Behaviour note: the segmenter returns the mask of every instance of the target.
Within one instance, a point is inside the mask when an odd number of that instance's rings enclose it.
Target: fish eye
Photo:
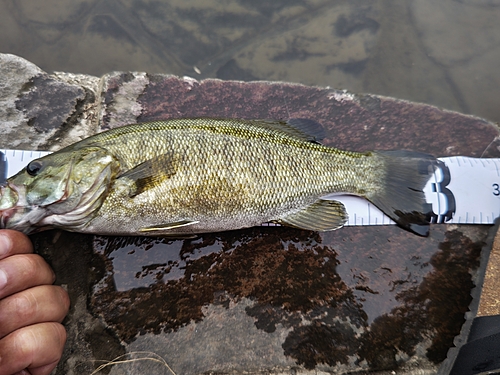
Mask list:
[[[31,162],[30,162],[26,168],[27,173],[31,176],[35,176],[39,173],[42,168],[43,165],[42,164],[39,160],[35,160]]]

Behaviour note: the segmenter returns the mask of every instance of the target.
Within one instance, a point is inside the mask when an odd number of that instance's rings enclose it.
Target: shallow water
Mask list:
[[[18,54],[48,71],[62,71],[100,75],[115,70],[169,73],[200,78],[212,77],[242,80],[277,80],[346,89],[359,93],[366,92],[432,104],[464,113],[473,114],[496,122],[500,121],[498,98],[500,83],[498,64],[500,57],[500,2],[496,0],[445,0],[441,1],[423,0],[332,1],[328,0],[261,1],[228,0],[223,2],[192,0],[159,1],[121,0],[49,0],[42,2],[35,0],[0,0],[0,52]]]

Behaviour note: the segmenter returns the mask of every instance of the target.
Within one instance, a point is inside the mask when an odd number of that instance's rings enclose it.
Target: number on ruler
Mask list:
[[[492,185],[493,189],[493,195],[498,196],[500,195],[500,192],[499,188],[500,188],[499,184],[495,183]]]

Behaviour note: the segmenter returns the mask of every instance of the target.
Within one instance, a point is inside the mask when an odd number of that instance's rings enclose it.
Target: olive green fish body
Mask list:
[[[286,122],[249,120],[196,118],[192,119],[177,119],[126,126],[96,135],[43,158],[34,165],[37,173],[30,173],[30,166],[8,181],[8,186],[21,195],[15,213],[8,206],[15,199],[9,191],[3,193],[0,211],[6,206],[3,216],[4,227],[19,227],[25,231],[55,227],[89,233],[135,235],[177,235],[228,230],[254,226],[266,222],[276,222],[310,230],[331,230],[342,226],[347,219],[343,206],[338,202],[321,198],[338,192],[364,196],[393,217],[396,210],[402,212],[408,228],[414,230],[411,224],[426,225],[422,212],[423,177],[407,177],[414,173],[422,155],[407,155],[400,157],[377,152],[359,153],[338,150],[317,143],[314,136],[308,133],[311,123],[304,120]],[[399,188],[402,181],[414,184],[408,191],[420,190],[415,197],[405,198],[406,192],[395,194],[387,189]],[[38,191],[57,190],[56,197],[41,202],[31,196],[46,196]],[[398,200],[403,200],[402,209],[397,208]],[[386,202],[396,198],[396,206]],[[21,217],[31,216],[29,223]]]

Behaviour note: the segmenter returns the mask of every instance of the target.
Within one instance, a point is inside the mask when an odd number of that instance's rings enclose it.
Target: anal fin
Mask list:
[[[307,230],[318,231],[330,231],[343,227],[348,218],[344,205],[340,202],[332,200],[326,200],[320,199],[300,211],[277,220],[278,223],[289,226]]]

